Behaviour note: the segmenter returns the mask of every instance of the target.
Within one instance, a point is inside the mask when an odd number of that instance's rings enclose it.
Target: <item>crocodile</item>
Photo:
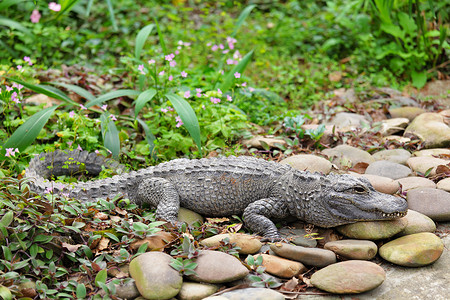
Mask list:
[[[206,216],[216,217],[221,216],[241,215],[246,226],[254,232],[266,238],[275,240],[281,238],[273,221],[292,217],[317,226],[326,228],[360,221],[389,220],[405,216],[407,211],[407,203],[405,199],[376,191],[366,178],[347,175],[324,175],[295,169],[288,165],[249,156],[191,159],[181,158],[127,173],[123,172],[124,166],[115,161],[96,154],[83,151],[59,151],[43,153],[33,158],[25,172],[25,177],[29,178],[30,189],[41,194],[50,192],[75,198],[84,201],[94,201],[99,198],[111,198],[120,194],[137,204],[147,203],[156,209],[156,217],[176,224],[178,212],[180,206]],[[82,171],[95,176],[102,170],[102,166],[124,173],[109,178],[68,184],[51,181],[52,176],[69,175]]]

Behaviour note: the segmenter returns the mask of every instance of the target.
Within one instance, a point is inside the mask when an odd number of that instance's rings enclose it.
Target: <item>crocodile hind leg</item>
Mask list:
[[[165,220],[172,223],[176,223],[180,205],[179,196],[175,188],[171,182],[163,178],[156,177],[144,179],[137,188],[137,203],[147,203],[156,208],[156,218]]]
[[[269,218],[276,218],[278,219],[288,217],[289,215],[287,208],[283,201],[280,201],[280,199],[274,198],[264,198],[266,199],[261,199],[249,204],[244,210],[243,217],[245,223],[248,228],[257,233],[268,239],[273,241],[280,240],[280,236],[274,223]]]

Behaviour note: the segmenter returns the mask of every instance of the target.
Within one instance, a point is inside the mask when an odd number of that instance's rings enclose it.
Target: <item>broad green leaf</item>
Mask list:
[[[9,210],[8,210],[5,214],[0,221],[0,226],[4,226],[5,227],[9,226],[12,222],[14,218],[14,214],[13,211]]]
[[[417,29],[417,25],[415,23],[414,19],[407,14],[403,12],[399,12],[398,14],[399,22],[403,29],[411,35],[415,33]]]
[[[106,93],[106,94],[100,96],[94,100],[88,102],[84,105],[88,108],[95,105],[99,105],[104,102],[113,99],[125,96],[136,96],[140,94],[140,92],[135,90],[125,89],[121,89],[123,90],[118,90]]]
[[[80,106],[78,104],[71,99],[61,91],[56,89],[56,88],[50,86],[40,85],[36,85],[14,78],[8,78],[8,80],[10,80],[20,84],[29,89],[37,93],[43,94],[52,98],[53,98],[72,104],[76,106]]]
[[[239,29],[252,10],[252,9],[256,7],[256,5],[254,4],[250,4],[252,5],[247,6],[241,13],[237,21],[233,32],[231,35],[231,37],[235,37]]]
[[[86,288],[84,284],[83,283],[79,283],[76,288],[76,297],[80,299],[82,299],[86,298]]]
[[[411,75],[412,81],[413,86],[419,89],[420,89],[425,86],[425,85],[427,81],[427,73],[426,71],[420,72],[412,71]]]
[[[88,17],[90,14],[90,13],[92,6],[94,0],[89,0],[86,7],[86,15],[84,16]]]
[[[149,24],[141,29],[139,32],[136,37],[135,48],[135,58],[139,60],[140,58],[141,52],[148,37],[151,32],[155,27],[155,24]]]
[[[88,91],[87,90],[75,85],[63,83],[55,82],[50,82],[50,84],[51,84],[63,87],[74,92],[89,101],[91,101],[95,100],[95,96],[94,96]]]
[[[20,23],[8,18],[2,17],[0,17],[0,26],[2,26],[2,25],[10,28],[18,30],[29,36],[31,36],[33,35],[31,31],[25,27]]]
[[[95,282],[96,286],[100,286],[98,284],[99,282],[104,283],[106,283],[107,275],[107,270],[104,269],[99,272],[98,273],[95,278]]]
[[[392,35],[395,37],[401,38],[403,41],[404,37],[404,33],[399,26],[392,24],[383,24],[385,23],[381,24],[380,28],[387,33]]]
[[[27,0],[3,0],[0,4],[0,11],[1,11],[15,4],[18,4],[22,2],[24,2]]]
[[[155,22],[158,34],[161,47],[164,55],[167,55],[167,49],[164,40],[164,36],[161,30],[158,22],[156,18],[154,18],[154,22]]]
[[[2,152],[0,154],[2,156],[4,156],[6,148],[18,148],[21,153],[30,145],[31,145],[38,135],[41,130],[47,122],[50,117],[54,111],[59,106],[53,106],[36,113],[32,116],[14,132],[11,136],[3,146]]]
[[[53,238],[53,236],[43,235],[38,235],[34,238],[34,242],[38,242],[49,243]]]
[[[2,250],[4,259],[9,261],[10,260],[12,259],[12,253],[8,246],[2,246]]]
[[[100,120],[101,118],[101,128],[104,145],[105,147],[111,151],[113,157],[117,159],[119,155],[120,151],[120,144],[119,133],[114,122],[107,116],[104,115],[106,114],[102,114]]]
[[[142,92],[138,97],[135,102],[135,119],[139,113],[145,105],[147,102],[151,101],[156,94],[158,92],[154,89],[152,88]]]
[[[118,31],[118,28],[117,23],[115,17],[115,15],[111,0],[106,0],[107,5],[110,17],[110,20],[113,26],[114,31]]]
[[[230,71],[227,73],[224,80],[220,86],[220,88],[223,93],[227,92],[230,88],[232,88],[234,84],[236,79],[234,74],[237,72],[241,74],[242,74],[250,61],[251,58],[253,54],[253,50],[252,50],[244,56],[240,62]]]
[[[201,141],[201,136],[200,129],[197,117],[194,111],[190,105],[186,100],[175,94],[168,93],[165,95],[172,104],[180,117],[185,127],[188,131],[196,144],[199,150],[201,156],[202,156]]]
[[[115,235],[109,232],[105,232],[105,235],[111,239],[117,242],[120,242],[119,238]]]
[[[12,300],[12,294],[10,290],[6,287],[2,285],[0,285],[0,298],[4,300]]]
[[[156,139],[156,138],[150,130],[147,124],[142,120],[138,118],[136,118],[136,119],[143,128],[145,133],[147,142],[149,145],[149,151],[151,156],[155,161],[157,158],[156,154],[154,150],[155,146],[154,142]]]

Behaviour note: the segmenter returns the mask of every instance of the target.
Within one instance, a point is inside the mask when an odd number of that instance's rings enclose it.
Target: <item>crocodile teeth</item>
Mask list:
[[[405,216],[405,213],[401,213],[397,212],[398,213],[382,213],[382,216],[385,217],[401,217]]]

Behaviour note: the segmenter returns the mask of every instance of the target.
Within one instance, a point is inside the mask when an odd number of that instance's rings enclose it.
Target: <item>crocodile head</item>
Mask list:
[[[311,213],[304,216],[305,221],[323,227],[330,227],[362,221],[387,220],[398,218],[406,215],[408,207],[405,199],[376,191],[367,179],[363,177],[356,177],[349,175],[330,175],[320,179],[320,196],[312,203],[309,206]]]

